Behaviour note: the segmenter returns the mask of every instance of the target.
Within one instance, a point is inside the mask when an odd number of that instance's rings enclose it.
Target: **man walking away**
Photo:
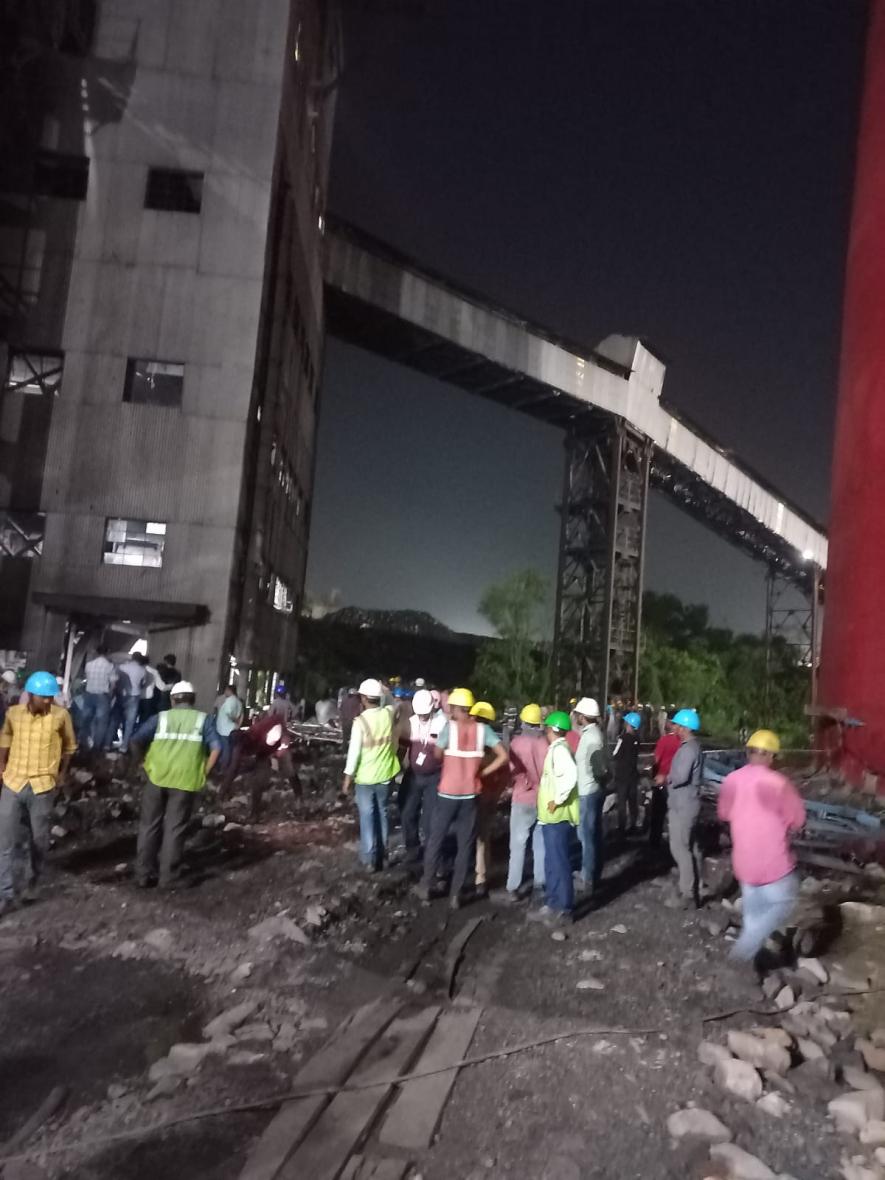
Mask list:
[[[622,731],[612,751],[613,775],[613,784],[617,799],[617,818],[618,832],[621,837],[635,830],[638,824],[639,745],[638,734],[641,724],[641,716],[632,710],[624,715]]]
[[[533,884],[535,889],[543,889],[545,882],[545,869],[543,832],[538,823],[537,795],[548,747],[542,727],[541,709],[538,704],[532,703],[525,706],[520,713],[521,731],[512,738],[509,752],[512,783],[509,862],[506,886],[508,901],[518,902],[523,881],[526,849],[530,838],[532,842]]]
[[[80,739],[83,746],[98,751],[107,749],[111,699],[114,685],[117,679],[117,672],[114,664],[107,656],[107,647],[102,645],[98,647],[95,656],[85,664],[85,684],[84,703],[82,714]]]
[[[668,787],[669,839],[670,850],[678,870],[678,898],[671,904],[686,909],[700,905],[702,890],[702,860],[698,846],[697,823],[700,811],[700,791],[702,771],[702,754],[696,736],[700,729],[700,718],[695,709],[681,709],[675,714],[672,725],[681,742],[672,762],[667,781]]]
[[[72,722],[68,711],[53,704],[57,689],[56,677],[45,671],[32,673],[26,682],[27,703],[9,706],[0,735],[0,915],[14,905],[14,854],[22,824],[27,825],[29,836],[29,860],[23,901],[36,900],[39,879],[49,844],[51,820],[56,785],[66,777],[70,760],[77,747]]]
[[[421,831],[423,827],[426,844],[432,822],[433,807],[442,770],[442,754],[436,744],[445,720],[433,717],[433,702],[430,692],[420,688],[414,695],[413,703],[414,713],[408,720],[404,755],[406,767],[402,795],[401,814],[407,867],[418,866],[421,858]]]
[[[133,653],[118,667],[117,693],[121,700],[123,723],[120,753],[127,753],[132,735],[136,727],[143,689],[147,676],[145,667],[146,661],[139,653]]]
[[[162,660],[157,666],[157,671],[165,687],[160,695],[159,710],[168,710],[170,706],[170,688],[183,679],[178,668],[175,654],[169,653],[164,656]]]
[[[576,761],[579,802],[579,817],[578,834],[582,851],[581,885],[585,891],[594,891],[598,886],[602,876],[603,860],[603,829],[602,810],[605,796],[604,783],[600,781],[600,758],[605,756],[603,731],[598,704],[593,698],[583,697],[576,704],[574,715],[580,736],[575,757]]]
[[[195,696],[193,685],[180,681],[171,688],[171,707],[148,719],[132,736],[132,743],[138,751],[150,743],[144,762],[144,769],[148,780],[142,791],[136,862],[136,885],[147,888],[158,877],[159,888],[174,888],[180,876],[185,838],[196,795],[203,789],[207,775],[213,768],[222,749],[212,718],[194,708]]]
[[[469,712],[476,702],[470,689],[456,688],[447,696],[452,718],[444,725],[436,744],[443,754],[442,772],[433,811],[433,821],[425,857],[423,879],[415,893],[424,900],[428,900],[440,863],[443,844],[450,827],[455,831],[457,849],[450,895],[450,908],[460,909],[461,893],[476,853],[477,817],[477,801],[484,780],[507,763],[507,753],[498,736],[489,725],[470,716]],[[486,749],[493,751],[493,760],[484,766]]]
[[[662,732],[655,746],[653,786],[650,805],[649,830],[649,846],[653,849],[659,849],[662,843],[664,827],[667,811],[667,781],[673,760],[681,744],[680,738],[674,731],[667,715]]]
[[[223,693],[216,706],[215,726],[221,745],[221,752],[219,763],[221,770],[226,770],[230,762],[232,739],[233,734],[239,727],[244,717],[244,706],[237,694],[234,684],[229,684],[224,687]]]
[[[556,710],[545,719],[548,748],[538,794],[538,822],[542,829],[545,848],[546,893],[544,906],[528,915],[530,919],[549,923],[572,922],[574,906],[574,890],[569,847],[572,828],[578,827],[580,815],[576,765],[565,736],[570,731],[571,721],[566,713]]]
[[[359,688],[363,711],[353,724],[344,773],[343,790],[346,795],[354,785],[360,824],[360,859],[368,871],[375,872],[383,866],[387,854],[388,834],[388,799],[391,782],[401,769],[396,750],[393,709],[381,704],[383,688],[378,679],[366,679]]]
[[[731,827],[733,871],[742,889],[742,932],[732,948],[730,958],[745,962],[755,959],[769,935],[786,923],[796,903],[799,887],[795,858],[789,846],[789,834],[803,827],[806,819],[805,806],[796,788],[784,775],[773,769],[774,758],[780,751],[780,740],[773,731],[759,730],[747,742],[748,764],[725,777],[718,797],[718,817]]]
[[[488,886],[487,882],[491,851],[490,847],[492,826],[502,797],[511,783],[508,759],[504,759],[494,772],[484,777],[481,791],[477,799],[477,832],[475,862],[475,898],[484,898],[488,896]],[[486,723],[490,729],[496,718],[496,711],[489,701],[477,701],[468,713],[472,718]],[[497,756],[494,751],[487,749],[484,755],[484,765]]]

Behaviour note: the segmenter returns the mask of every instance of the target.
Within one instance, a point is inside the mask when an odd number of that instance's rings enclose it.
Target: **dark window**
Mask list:
[[[177,407],[181,406],[184,372],[184,364],[135,358],[130,358],[127,367],[123,399],[126,402],[157,405],[167,407]]]
[[[89,161],[87,157],[77,156],[45,151],[40,151],[36,157],[34,176],[34,190],[39,195],[78,200],[85,199],[88,185]]]
[[[167,527],[165,522],[112,518],[107,518],[102,563],[107,564],[157,568],[162,566]]]
[[[54,396],[58,394],[62,378],[63,368],[63,353],[56,353],[15,351],[10,353],[8,370],[4,388],[7,392],[25,394]]]
[[[167,211],[178,211],[190,213],[199,213],[201,209],[203,182],[203,174],[199,172],[153,168],[148,173],[145,200],[145,208]]]

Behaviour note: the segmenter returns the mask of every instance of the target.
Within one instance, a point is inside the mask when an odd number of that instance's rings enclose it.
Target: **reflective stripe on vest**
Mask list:
[[[151,782],[158,787],[194,792],[201,790],[205,783],[206,751],[203,740],[203,729],[207,715],[191,708],[177,707],[158,714],[157,727],[145,760],[145,770]]]
[[[393,712],[388,706],[367,711],[356,719],[354,724],[359,728],[361,739],[359,758],[353,781],[359,785],[374,785],[388,782],[398,774],[400,767],[393,740]]]
[[[470,723],[465,723],[465,730],[459,731],[459,724],[450,720],[448,732],[448,744],[443,753],[443,768],[437,794],[453,797],[472,797],[481,794],[481,783],[478,777],[485,751],[485,724],[474,722],[473,743],[470,742]],[[461,749],[461,737],[464,737],[467,748]]]

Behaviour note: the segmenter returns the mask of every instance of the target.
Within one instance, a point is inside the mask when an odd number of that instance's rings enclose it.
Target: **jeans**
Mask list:
[[[690,786],[668,791],[669,841],[671,854],[677,866],[679,875],[679,892],[684,899],[695,898],[702,882],[702,860],[698,843],[697,821],[700,813],[700,799]]]
[[[582,865],[581,873],[585,886],[596,887],[601,879],[604,858],[602,809],[605,795],[601,789],[591,794],[579,797],[580,816],[578,832],[582,855],[581,861]]]
[[[180,873],[185,838],[195,799],[195,792],[160,787],[148,781],[142,791],[136,860],[136,880],[143,885],[157,875],[161,887],[173,884]]]
[[[433,822],[425,854],[423,883],[428,889],[432,888],[439,866],[443,844],[450,827],[454,828],[457,844],[457,849],[451,886],[451,897],[457,897],[463,888],[475,856],[477,828],[477,802],[475,797],[453,798],[437,795],[433,809]]]
[[[55,790],[35,794],[30,784],[26,784],[17,794],[4,785],[0,791],[0,900],[12,900],[14,896],[14,857],[23,821],[27,824],[29,839],[29,858],[26,872],[28,885],[36,884],[43,866],[49,844],[51,819],[55,798]]]
[[[538,825],[542,828],[545,852],[546,892],[545,899],[547,906],[554,911],[565,913],[571,913],[574,907],[574,888],[569,850],[572,825],[567,820],[558,823]]]
[[[407,861],[413,864],[420,859],[422,829],[426,846],[432,824],[432,813],[441,773],[439,770],[425,775],[411,770],[405,775],[400,806],[402,827]]]
[[[742,961],[752,960],[772,933],[786,923],[795,906],[799,892],[799,878],[795,871],[776,881],[763,885],[742,884],[742,930],[731,951],[730,958]]]
[[[130,695],[125,697],[122,702],[123,712],[123,726],[120,753],[128,752],[129,743],[137,723],[140,704],[140,697]]]
[[[512,803],[510,819],[510,848],[508,874],[506,884],[507,892],[516,892],[523,883],[526,847],[530,836],[532,840],[533,878],[535,887],[540,888],[545,884],[545,859],[542,826],[537,823],[537,805],[533,803]]]
[[[95,750],[101,750],[105,748],[107,741],[107,735],[110,712],[110,693],[84,693],[80,730],[80,743],[84,746],[91,744],[91,748]]]
[[[355,795],[360,821],[360,860],[368,867],[381,867],[387,852],[388,836],[388,816],[387,809],[390,781],[379,784],[355,784]]]

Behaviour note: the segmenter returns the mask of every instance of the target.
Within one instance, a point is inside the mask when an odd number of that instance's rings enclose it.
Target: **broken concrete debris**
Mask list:
[[[677,1111],[670,1115],[667,1121],[667,1129],[673,1139],[680,1140],[688,1138],[700,1140],[714,1144],[731,1141],[732,1133],[717,1117],[707,1110],[699,1108],[688,1108]]]
[[[736,1058],[731,1059],[718,1061],[714,1071],[714,1078],[718,1086],[736,1097],[752,1102],[762,1096],[762,1081],[757,1069],[748,1063]]]

